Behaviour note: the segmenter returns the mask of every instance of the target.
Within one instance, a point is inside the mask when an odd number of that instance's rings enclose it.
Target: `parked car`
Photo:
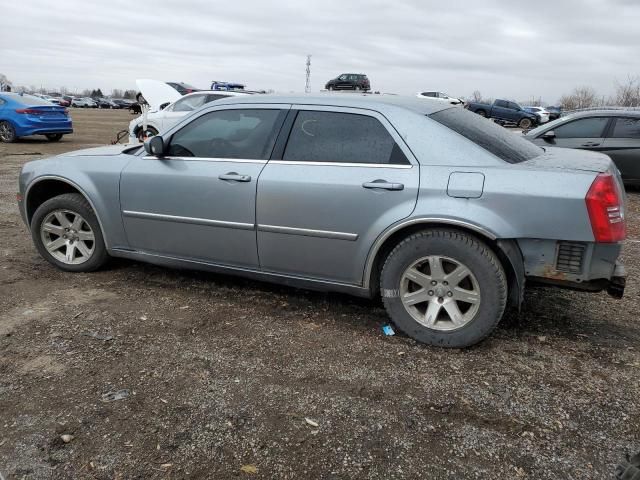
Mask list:
[[[218,91],[225,91],[244,90],[246,85],[243,84],[231,82],[217,81],[212,81],[210,89]]]
[[[606,154],[611,158],[621,173],[623,181],[630,185],[640,185],[640,111],[624,110],[596,110],[576,113],[561,118],[528,132],[525,138],[540,146],[546,147],[577,148]]]
[[[176,90],[182,95],[184,95],[195,92],[202,90],[190,85],[183,82],[166,82],[167,84]]]
[[[115,105],[116,104],[118,108],[123,109],[129,108],[135,102],[131,100],[125,99],[112,99]]]
[[[6,92],[8,93],[0,93],[0,142],[11,143],[22,137],[34,135],[43,135],[50,141],[54,142],[61,140],[64,134],[69,134],[73,132],[72,121],[66,108],[55,105],[46,100],[31,95]]]
[[[544,107],[532,106],[524,106],[523,109],[530,113],[534,113],[537,117],[537,124],[542,124],[547,123],[550,119],[550,115],[548,111]]]
[[[107,109],[112,109],[119,108],[119,106],[110,99],[106,98],[96,98],[93,100],[97,103],[98,107],[98,108]]]
[[[249,93],[232,91],[200,91],[176,98],[173,92],[166,90],[161,82],[147,80],[137,83],[144,98],[151,107],[146,117],[147,128],[144,130],[144,117],[137,117],[129,123],[129,138],[131,143],[141,142],[145,139],[171,127],[192,111],[212,101],[238,95],[245,95]]]
[[[69,107],[70,105],[70,101],[66,100],[64,97],[60,96],[58,97],[52,97],[52,98],[51,102],[64,107]]]
[[[562,107],[549,106],[545,109],[549,112],[550,120],[551,121],[561,117],[562,113]]]
[[[81,98],[73,98],[71,105],[72,107],[83,108],[97,108],[97,103],[92,99],[88,97],[83,97]]]
[[[100,268],[111,255],[163,265],[224,272],[301,287],[345,292],[366,297],[380,296],[396,327],[418,341],[439,346],[462,347],[477,343],[494,330],[507,306],[519,307],[525,285],[538,283],[593,292],[604,290],[617,297],[623,295],[625,275],[618,260],[625,235],[625,202],[618,171],[606,155],[566,149],[545,150],[467,111],[445,103],[414,98],[349,96],[287,97],[239,95],[207,104],[141,147],[117,145],[84,150],[25,164],[19,176],[19,209],[40,254],[59,269],[82,273]]]
[[[417,98],[429,98],[434,99],[446,102],[455,105],[464,105],[464,100],[460,99],[461,98],[452,97],[444,93],[440,92],[430,91],[422,92],[417,94]]]
[[[536,114],[528,112],[515,102],[504,100],[495,100],[492,104],[488,104],[472,102],[468,103],[465,107],[470,111],[478,114],[483,117],[492,118],[504,122],[512,123],[523,129],[528,129],[537,125],[538,119]]]
[[[345,73],[347,74],[342,74],[326,83],[325,88],[327,90],[343,90],[366,91],[370,91],[370,82],[368,78],[365,74],[361,74]]]

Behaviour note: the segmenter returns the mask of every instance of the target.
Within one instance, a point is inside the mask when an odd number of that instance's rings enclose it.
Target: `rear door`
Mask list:
[[[604,141],[602,152],[610,156],[620,171],[623,179],[626,181],[640,181],[640,117],[619,117],[614,119],[612,124]]]
[[[258,228],[258,248],[261,268],[266,271],[351,284],[361,284],[366,257],[373,242],[388,226],[409,215],[413,210],[417,199],[419,176],[418,164],[388,121],[379,113],[361,109],[299,105],[294,107],[287,121],[291,126],[287,144],[276,147],[275,158],[269,161],[259,178],[256,213]]]
[[[555,138],[547,143],[551,146],[566,148],[576,148],[594,151],[602,151],[605,132],[611,117],[602,117],[588,117],[576,119],[554,128]]]

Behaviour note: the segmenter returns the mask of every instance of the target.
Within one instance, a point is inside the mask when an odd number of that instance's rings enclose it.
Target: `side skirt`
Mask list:
[[[198,270],[244,277],[250,279],[317,291],[338,292],[365,298],[372,298],[370,290],[358,285],[339,283],[299,276],[287,275],[241,267],[229,266],[189,259],[180,258],[139,251],[117,248],[112,248],[109,252],[112,256],[134,260],[170,268]]]

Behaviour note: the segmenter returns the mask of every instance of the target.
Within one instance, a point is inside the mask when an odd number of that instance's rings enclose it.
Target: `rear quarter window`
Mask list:
[[[429,117],[459,134],[508,163],[518,163],[532,159],[542,154],[543,150],[527,140],[487,119],[460,107],[455,107],[431,114]]]

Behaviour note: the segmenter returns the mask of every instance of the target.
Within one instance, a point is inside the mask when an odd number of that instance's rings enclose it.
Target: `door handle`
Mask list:
[[[221,180],[227,181],[246,182],[250,182],[251,180],[251,176],[247,175],[242,175],[235,172],[230,172],[226,174],[222,174],[217,177]]]
[[[583,144],[580,146],[587,147],[592,147],[599,146],[600,144],[600,142],[588,142]]]
[[[397,191],[405,189],[403,183],[391,183],[384,180],[379,179],[371,182],[366,182],[362,184],[363,187],[369,189],[381,189]]]

